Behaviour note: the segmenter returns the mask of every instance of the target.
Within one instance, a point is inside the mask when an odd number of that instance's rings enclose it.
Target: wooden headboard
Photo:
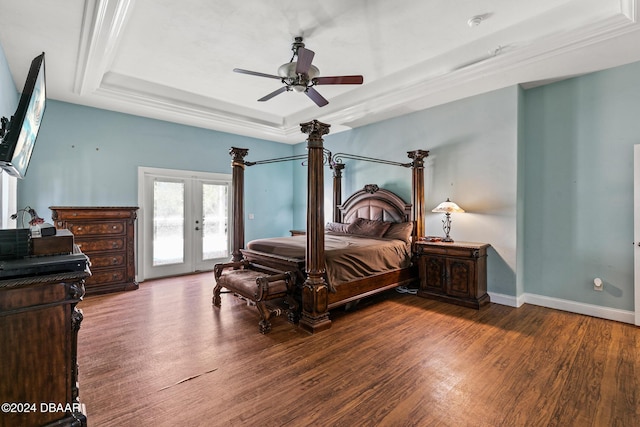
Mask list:
[[[411,217],[411,204],[407,204],[398,196],[390,191],[380,188],[374,184],[367,184],[363,189],[356,192],[352,195],[339,207],[342,223],[352,223],[356,218],[361,218],[393,222],[409,222]]]

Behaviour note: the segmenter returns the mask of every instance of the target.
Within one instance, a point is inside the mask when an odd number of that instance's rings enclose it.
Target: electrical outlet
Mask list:
[[[595,278],[594,281],[594,290],[597,291],[603,291],[603,285],[604,287],[603,281],[599,278]]]

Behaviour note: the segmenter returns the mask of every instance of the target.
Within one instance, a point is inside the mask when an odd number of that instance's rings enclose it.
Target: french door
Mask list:
[[[141,242],[140,279],[152,278],[184,274],[199,271],[212,270],[215,263],[230,260],[230,237],[231,175],[149,168],[139,167],[139,194],[141,213],[139,220],[142,236]]]

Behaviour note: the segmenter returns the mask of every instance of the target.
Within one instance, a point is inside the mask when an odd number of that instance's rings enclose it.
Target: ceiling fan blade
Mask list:
[[[319,93],[313,88],[312,87],[308,87],[305,92],[309,98],[315,102],[318,106],[318,107],[322,107],[328,104],[328,101]]]
[[[306,74],[309,70],[315,54],[314,52],[303,47],[299,47],[297,52],[297,56],[296,73],[299,74]]]
[[[266,101],[270,99],[283,92],[287,91],[287,86],[283,86],[277,90],[257,100],[260,102]]]
[[[317,85],[347,84],[363,84],[363,76],[359,75],[352,75],[350,76],[341,76],[319,77],[313,79],[313,83]]]
[[[275,79],[282,80],[282,78],[278,76],[270,74],[263,73],[246,70],[237,68],[234,68],[233,71],[239,73],[251,75],[255,76],[271,78]]]

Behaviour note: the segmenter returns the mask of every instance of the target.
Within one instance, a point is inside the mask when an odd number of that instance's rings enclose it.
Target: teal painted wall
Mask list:
[[[426,210],[449,196],[468,211],[454,217],[452,236],[459,240],[487,241],[494,246],[489,258],[489,292],[518,296],[527,293],[633,311],[633,145],[640,143],[640,85],[638,79],[640,64],[636,63],[525,91],[515,87],[484,94],[349,131],[326,136],[325,145],[334,152],[345,152],[405,162],[407,150],[426,149],[432,151],[426,165]],[[232,145],[251,149],[247,161],[305,153],[305,144],[291,146],[64,103],[49,101],[27,178],[18,183],[18,206],[31,205],[47,218],[49,205],[128,205],[137,203],[137,166],[143,166],[230,173],[228,150]],[[254,213],[255,220],[246,220],[247,239],[286,234],[289,229],[304,227],[306,204],[306,167],[296,162],[246,168],[246,213]],[[410,199],[410,170],[348,160],[343,185],[345,195],[373,182]],[[0,51],[0,115],[12,115],[18,102],[17,88],[10,75],[4,54]],[[428,212],[427,234],[441,234],[441,216]],[[331,171],[325,173],[327,222],[330,218]],[[594,276],[603,278],[606,292],[592,292]]]
[[[441,220],[443,215],[430,213],[435,206],[449,197],[465,209],[466,213],[453,216],[452,238],[459,240],[491,243],[493,248],[488,259],[488,291],[512,296],[516,296],[517,171],[519,88],[513,87],[465,99],[349,131],[325,136],[325,147],[334,153],[341,152],[408,163],[407,150],[424,149],[431,151],[425,162],[425,178],[426,230],[428,235],[443,235]],[[399,167],[346,159],[342,193],[347,196],[370,182],[395,192],[409,202],[411,197],[411,170]],[[300,167],[294,169],[295,178],[294,228],[304,227],[306,219],[306,168]],[[325,220],[331,221],[331,170],[325,169]],[[296,153],[304,153],[305,144],[298,144]]]
[[[524,172],[524,278],[525,292],[626,310],[634,310],[633,268],[633,146],[640,143],[640,62],[525,91],[524,105],[526,118],[524,126],[526,168]],[[599,276],[605,283],[603,292],[593,292],[593,280]]]
[[[224,173],[231,173],[229,147],[236,146],[249,149],[247,160],[290,155],[293,147],[287,145],[129,115],[56,101],[48,100],[41,128],[26,178],[18,182],[18,206],[33,206],[43,218],[50,218],[49,206],[58,205],[108,206],[113,205],[138,205],[137,166]],[[246,221],[246,237],[250,239],[277,234],[285,235],[290,228],[292,220],[292,165],[280,165],[249,169],[246,175],[246,213],[254,213],[255,220]]]
[[[0,117],[5,117],[9,119],[13,113],[14,113],[18,103],[18,92],[12,78],[3,48],[0,44]]]

